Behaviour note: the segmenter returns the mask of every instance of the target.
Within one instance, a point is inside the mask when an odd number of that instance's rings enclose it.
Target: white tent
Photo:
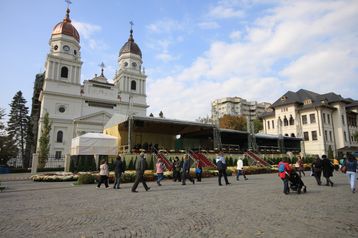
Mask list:
[[[117,138],[113,136],[97,133],[87,133],[85,134],[72,139],[71,148],[71,155],[117,155],[118,151],[117,150]]]

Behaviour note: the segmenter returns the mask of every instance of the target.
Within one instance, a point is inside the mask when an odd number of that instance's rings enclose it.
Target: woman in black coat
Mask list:
[[[327,157],[326,155],[322,155],[322,162],[323,176],[325,177],[326,181],[326,186],[327,186],[331,185],[333,188],[333,183],[330,179],[333,175],[334,166],[333,165]]]

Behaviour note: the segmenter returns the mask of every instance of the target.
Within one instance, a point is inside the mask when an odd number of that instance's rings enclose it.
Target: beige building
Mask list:
[[[248,101],[245,99],[238,97],[227,97],[223,98],[214,100],[211,104],[212,108],[212,118],[213,122],[218,123],[219,119],[225,115],[249,116],[253,119],[255,119],[267,109],[271,104],[266,102],[260,103],[253,101]]]
[[[344,98],[340,95],[333,93],[320,94],[302,89],[296,92],[289,91],[271,105],[272,111],[263,113],[261,116],[263,119],[264,133],[278,135],[303,138],[302,151],[308,154],[318,154],[320,155],[328,153],[328,148],[331,147],[335,154],[339,151],[351,151],[358,150],[358,141],[354,140],[353,134],[358,131],[358,101],[350,99]]]

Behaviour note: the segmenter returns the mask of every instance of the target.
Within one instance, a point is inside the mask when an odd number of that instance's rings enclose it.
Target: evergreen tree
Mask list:
[[[333,151],[331,145],[329,145],[328,150],[328,158],[329,160],[333,160],[334,158]]]
[[[26,100],[24,99],[21,91],[18,91],[13,98],[13,99],[10,105],[11,109],[9,116],[8,126],[7,130],[9,135],[15,142],[20,152],[21,158],[24,159],[25,157],[25,151],[27,132],[29,118],[28,113],[28,107],[26,107]]]
[[[40,168],[44,168],[48,159],[50,147],[50,133],[52,125],[52,124],[50,121],[48,112],[46,112],[46,113],[44,116],[43,126],[41,129],[41,135],[39,141],[39,149],[38,154],[39,162],[38,167]]]
[[[18,150],[16,144],[6,132],[4,123],[3,122],[3,117],[5,116],[5,112],[4,109],[0,108],[0,165],[5,165],[9,159],[16,157]]]

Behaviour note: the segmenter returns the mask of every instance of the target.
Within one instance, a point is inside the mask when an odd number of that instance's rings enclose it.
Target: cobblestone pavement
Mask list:
[[[285,196],[282,192],[282,183],[276,174],[248,176],[249,180],[237,182],[234,177],[229,177],[231,185],[218,187],[216,178],[205,179],[200,183],[183,185],[167,180],[162,182],[163,186],[159,187],[153,182],[149,183],[151,190],[146,193],[140,184],[138,193],[130,193],[131,184],[123,184],[120,190],[97,188],[93,185],[72,186],[72,183],[39,183],[28,181],[11,181],[2,183],[9,188],[0,194],[0,237],[107,237],[227,237],[351,237],[358,237],[358,212],[357,208],[358,194],[351,194],[345,174],[334,174],[335,187],[317,186],[314,182],[314,178],[307,176],[303,178],[308,188],[308,193],[299,195],[294,193]]]

